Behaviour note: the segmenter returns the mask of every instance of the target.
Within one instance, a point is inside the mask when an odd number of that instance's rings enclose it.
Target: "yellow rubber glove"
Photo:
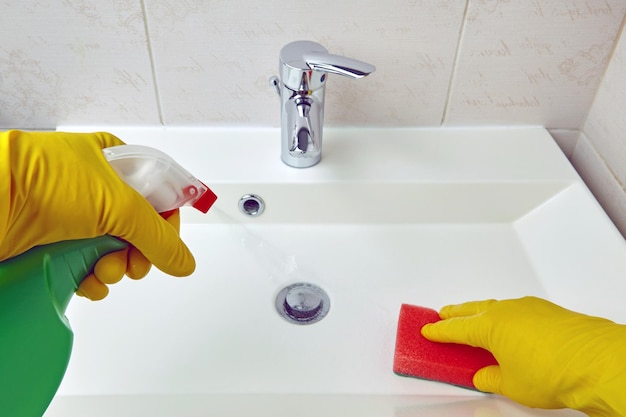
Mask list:
[[[76,294],[94,301],[103,300],[109,293],[108,285],[114,284],[120,281],[125,275],[132,279],[138,280],[146,276],[151,268],[151,264],[139,250],[132,246],[128,246],[126,249],[109,253],[98,260],[94,268],[93,273],[89,274],[81,283],[77,289]],[[180,229],[180,213],[177,209],[165,220],[174,227],[178,233]]]
[[[585,315],[567,310],[548,301],[533,297],[519,299],[498,301],[490,300],[447,306],[440,311],[442,321],[424,326],[421,333],[430,341],[458,343],[484,348],[492,352],[500,365],[482,368],[474,375],[473,383],[481,391],[501,394],[529,407],[554,409],[559,408],[572,408],[586,413],[591,416],[626,416],[626,327],[605,319]]]
[[[118,257],[119,264],[127,265],[129,275],[139,277],[147,272],[150,262],[164,272],[176,276],[190,275],[196,267],[193,256],[179,237],[176,226],[161,218],[144,198],[121,180],[103,156],[102,148],[124,144],[117,137],[106,133],[81,134],[75,133],[7,131],[0,134],[0,261],[13,257],[35,246],[65,240],[94,237],[108,234],[126,240],[140,252],[129,250],[129,255],[111,254]],[[180,217],[174,217],[171,222],[177,222]]]

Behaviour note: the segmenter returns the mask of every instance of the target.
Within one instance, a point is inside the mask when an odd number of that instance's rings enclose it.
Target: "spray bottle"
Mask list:
[[[106,254],[126,247],[126,243],[112,236],[106,235],[95,238],[65,241],[36,247],[20,255],[0,263],[0,415],[14,417],[41,417],[54,396],[64,376],[70,357],[74,335],[64,312],[80,283],[93,269],[96,262]],[[103,154],[123,180],[146,198],[161,215],[184,205],[190,205],[206,213],[217,198],[209,188],[190,174],[167,155],[153,148],[136,145],[122,145],[104,149]]]

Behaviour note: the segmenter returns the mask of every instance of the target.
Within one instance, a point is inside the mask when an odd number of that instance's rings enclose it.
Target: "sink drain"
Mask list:
[[[318,286],[308,283],[296,283],[282,289],[276,297],[276,308],[281,317],[290,322],[296,324],[311,324],[319,321],[326,316],[330,308],[330,300],[327,294]]]

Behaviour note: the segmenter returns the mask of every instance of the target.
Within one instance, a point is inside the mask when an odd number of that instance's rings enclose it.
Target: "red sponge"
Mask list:
[[[437,322],[441,319],[436,311],[429,308],[403,304],[399,316],[393,370],[395,374],[442,382],[471,389],[476,389],[472,381],[474,374],[481,368],[492,365],[497,365],[497,362],[491,353],[485,349],[459,344],[431,342],[421,335],[420,330],[425,324]]]

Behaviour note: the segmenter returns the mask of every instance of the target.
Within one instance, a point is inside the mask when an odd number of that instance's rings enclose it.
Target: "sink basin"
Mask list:
[[[542,411],[519,406],[503,398],[443,384],[396,376],[392,371],[396,324],[402,302],[433,307],[476,299],[539,296],[575,310],[626,322],[623,295],[626,291],[626,244],[546,131],[538,128],[498,129],[326,129],[322,163],[310,169],[287,168],[280,160],[280,131],[273,129],[140,129],[106,127],[127,142],[154,146],[166,152],[213,189],[220,199],[206,216],[184,208],[181,234],[197,258],[196,274],[179,280],[154,270],[142,281],[125,280],[113,287],[107,300],[95,304],[76,297],[66,312],[75,333],[74,349],[67,374],[45,417],[102,416],[275,416],[287,413],[302,416],[371,416],[488,415],[492,416],[583,415],[572,410]],[[290,322],[278,314],[275,299],[283,288],[297,282],[313,283],[329,294],[329,313],[319,322],[304,325]],[[266,210],[255,218],[239,212],[239,199],[246,194],[261,196]],[[85,131],[91,128],[65,127],[69,130]]]

